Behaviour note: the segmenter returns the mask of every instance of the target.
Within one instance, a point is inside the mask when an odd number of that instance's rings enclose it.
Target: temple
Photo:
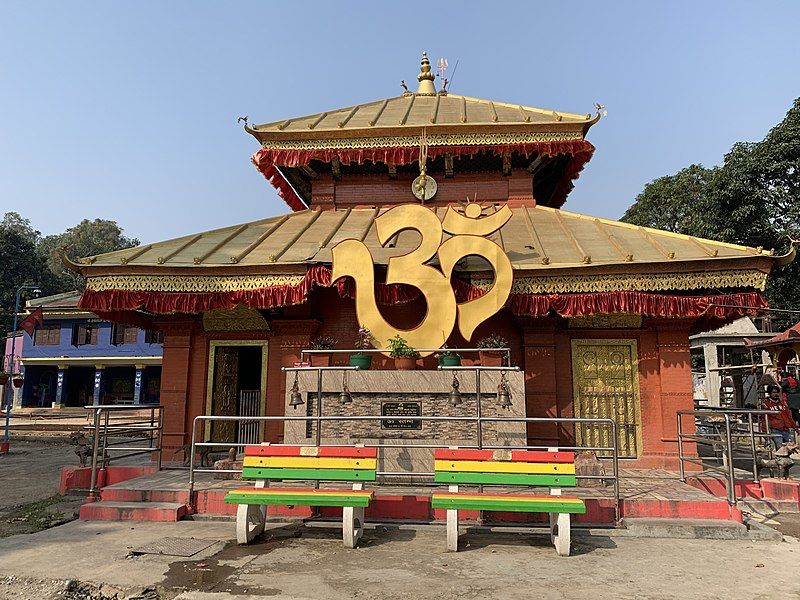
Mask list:
[[[521,367],[520,394],[514,400],[521,413],[538,417],[607,417],[617,421],[620,453],[632,467],[677,468],[675,410],[693,408],[689,336],[721,326],[767,305],[762,293],[770,271],[794,256],[665,232],[561,210],[575,181],[595,150],[586,137],[602,115],[578,114],[458,95],[437,87],[427,56],[423,56],[416,92],[245,128],[259,144],[251,160],[291,209],[287,214],[69,262],[87,280],[80,307],[106,318],[164,332],[160,401],[165,407],[165,447],[178,448],[190,441],[192,420],[199,414],[286,414],[288,386],[282,367],[295,365],[314,337],[332,336],[340,349],[354,348],[359,327],[358,295],[365,293],[349,276],[331,280],[336,246],[348,239],[364,243],[372,258],[375,277],[374,295],[384,318],[395,327],[412,332],[431,309],[420,289],[408,281],[385,283],[390,259],[409,254],[420,245],[420,234],[409,225],[383,241],[375,223],[396,206],[423,206],[442,222],[452,213],[478,221],[507,210],[509,217],[487,236],[507,257],[513,274],[507,298],[490,318],[480,321],[467,340],[457,327],[444,338],[448,347],[474,347],[477,340],[496,333],[509,343],[512,364]],[[486,260],[470,255],[453,262],[450,280],[458,303],[480,298],[493,288],[495,275]],[[529,424],[525,434],[530,445],[566,446],[587,433],[577,428]],[[272,422],[260,435],[266,441],[283,442],[284,427]],[[373,361],[373,370],[393,369],[390,359],[380,356]],[[435,355],[418,360],[421,369],[435,369]],[[334,356],[334,362],[344,364],[347,354]],[[463,355],[466,365],[478,356]],[[427,266],[442,267],[435,258]]]

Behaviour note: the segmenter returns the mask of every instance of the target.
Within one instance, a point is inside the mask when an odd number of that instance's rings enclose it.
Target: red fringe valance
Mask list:
[[[259,170],[270,183],[277,190],[277,194],[282,198],[293,211],[300,211],[306,209],[307,207],[280,171],[272,164],[266,164],[262,167],[255,162],[255,155],[252,160]]]
[[[769,306],[761,293],[755,292],[694,296],[626,291],[556,294],[512,294],[506,304],[514,315],[538,317],[553,313],[565,317],[572,317],[611,313],[635,313],[647,316],[722,319],[726,319],[755,314],[757,310]],[[219,308],[231,309],[240,304],[253,308],[269,308],[300,304],[306,301],[309,291],[316,286],[331,287],[331,269],[322,265],[310,267],[300,284],[275,286],[252,290],[195,293],[106,290],[99,291],[87,289],[80,298],[79,307],[93,312],[119,316],[120,311],[144,310],[156,314],[195,314]],[[414,301],[420,297],[420,292],[411,286],[377,284],[376,289],[376,301],[384,306]],[[460,302],[480,297],[486,292],[456,278],[453,283],[456,295]],[[355,287],[353,279],[345,278],[336,282],[335,287],[341,297],[354,297]],[[747,307],[745,308],[726,308],[720,305]]]
[[[329,163],[336,157],[344,164],[371,162],[375,163],[380,162],[390,164],[411,164],[419,159],[419,147],[385,147],[379,148],[336,149],[313,149],[295,150],[262,148],[253,155],[252,162],[277,190],[279,194],[294,211],[304,210],[306,206],[274,165],[296,167],[309,164],[313,160]],[[572,156],[564,175],[557,185],[550,203],[554,206],[560,206],[573,186],[572,181],[578,177],[580,172],[591,157],[595,149],[593,145],[585,140],[570,140],[555,142],[544,142],[495,145],[433,146],[428,149],[428,156],[432,158],[449,153],[455,156],[472,156],[483,151],[489,151],[499,156],[511,152],[517,152],[527,156],[534,154],[553,156],[560,154],[568,154]]]

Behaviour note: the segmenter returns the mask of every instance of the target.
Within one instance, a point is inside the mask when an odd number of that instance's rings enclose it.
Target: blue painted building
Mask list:
[[[26,304],[29,312],[41,305],[45,323],[37,328],[33,337],[24,334],[21,361],[24,374],[24,385],[16,395],[16,404],[31,407],[83,406],[90,404],[146,404],[159,402],[163,338],[161,332],[145,330],[132,326],[103,320],[77,307],[80,292],[70,292],[32,300]]]

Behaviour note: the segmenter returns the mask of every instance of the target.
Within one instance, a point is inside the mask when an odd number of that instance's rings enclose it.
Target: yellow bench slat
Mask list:
[[[364,470],[375,470],[377,466],[377,458],[360,458],[296,457],[253,457],[244,457],[243,467],[288,468],[317,469],[341,469]]]
[[[435,460],[435,471],[463,472],[506,473],[545,474],[575,474],[575,468],[574,463],[536,463],[514,462],[482,461],[461,461]]]

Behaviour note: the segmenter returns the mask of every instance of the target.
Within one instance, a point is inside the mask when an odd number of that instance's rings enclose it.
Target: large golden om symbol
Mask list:
[[[408,254],[389,258],[385,284],[404,283],[418,288],[427,302],[427,312],[422,322],[415,329],[405,330],[396,328],[386,321],[380,312],[375,299],[375,280],[373,258],[364,242],[353,239],[343,240],[333,248],[332,282],[344,276],[353,277],[356,285],[356,310],[359,323],[371,331],[380,347],[385,348],[390,338],[400,334],[413,348],[441,348],[454,330],[457,316],[459,331],[469,341],[478,325],[501,309],[509,296],[513,277],[512,267],[509,259],[500,246],[485,237],[501,228],[513,215],[507,204],[489,216],[482,217],[480,205],[472,203],[467,205],[463,215],[449,206],[441,223],[433,211],[421,205],[411,204],[397,206],[380,215],[375,221],[378,240],[383,247],[395,236],[405,230],[416,230],[422,236],[419,245]],[[491,289],[479,298],[458,304],[449,281],[456,263],[463,258],[472,255],[484,258],[495,270],[495,280]],[[440,269],[425,264],[438,254]],[[451,234],[450,238],[442,242],[444,232]],[[433,351],[421,352],[424,357]]]

